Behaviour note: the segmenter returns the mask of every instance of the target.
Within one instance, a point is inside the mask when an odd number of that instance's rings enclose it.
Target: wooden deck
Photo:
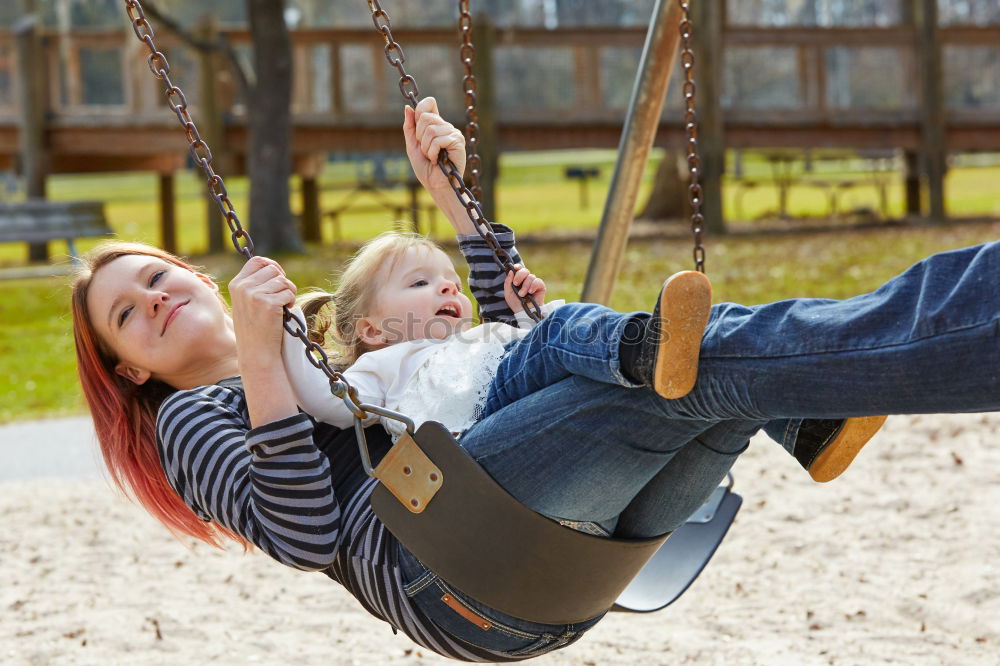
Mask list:
[[[733,60],[777,54],[795,63],[794,105],[768,106],[758,98],[741,107],[738,98],[722,106],[726,146],[735,148],[768,147],[833,147],[919,150],[922,139],[919,95],[904,93],[918,87],[915,28],[902,27],[850,29],[728,27],[723,36],[731,70]],[[47,109],[44,132],[52,172],[147,170],[167,172],[184,166],[186,151],[182,136],[130,32],[123,30],[45,34]],[[614,68],[636,63],[645,33],[640,29],[558,30],[517,29],[497,33],[496,52],[501,67],[507,50],[515,59],[555,62],[555,73],[546,76],[562,94],[537,105],[530,96],[520,96],[516,105],[501,101],[497,114],[501,150],[617,147],[625,111],[623,104],[630,81],[621,81]],[[376,34],[364,30],[310,30],[293,33],[296,58],[294,152],[299,157],[334,151],[400,151],[400,101]],[[827,67],[831,52],[867,52],[885,58],[887,78],[903,93],[898,105],[873,107],[831,104]],[[424,94],[439,94],[447,113],[459,121],[457,57],[451,57],[456,35],[450,30],[398,30],[398,39],[411,50],[412,67]],[[946,109],[945,132],[947,151],[1000,150],[1000,106],[974,108],[952,105]],[[0,168],[11,168],[18,151],[18,66],[13,34],[0,32],[0,82],[7,80],[6,90],[0,88]],[[216,91],[228,149],[238,156],[244,143],[244,114],[224,66],[217,71]],[[999,48],[1000,26],[941,28],[942,51]],[[120,62],[120,90],[88,91],[86,68],[101,58]],[[198,69],[189,50],[172,57],[175,78],[186,86],[195,119],[199,120]],[[679,99],[673,86],[657,142],[681,145]],[[439,69],[421,77],[420,55],[432,62],[454,62],[453,72]],[[227,31],[226,36],[237,48],[249,40],[247,32]],[[166,34],[156,36],[170,57],[177,44]],[[954,77],[945,58],[944,79]]]
[[[908,211],[944,219],[944,181],[947,153],[1000,150],[1000,83],[995,68],[1000,56],[1000,26],[938,26],[936,0],[918,0],[905,26],[850,28],[738,26],[722,20],[702,21],[697,37],[699,87],[722,94],[699,96],[706,202],[719,197],[725,148],[899,150],[905,155]],[[173,172],[188,166],[187,147],[174,115],[166,108],[160,83],[149,74],[143,47],[126,26],[119,30],[79,30],[64,34],[41,30],[0,33],[0,170],[20,165],[31,196],[44,196],[44,177],[52,173],[143,170],[160,173],[165,245],[169,249]],[[495,78],[478,82],[496,94],[495,118],[498,151],[617,147],[646,31],[642,28],[559,29],[507,28],[488,33]],[[369,28],[293,31],[293,152],[295,172],[312,184],[303,190],[315,193],[315,176],[329,153],[402,152],[400,95],[377,33]],[[246,104],[223,57],[195,53],[161,29],[155,39],[172,64],[171,78],[185,90],[193,115],[225,174],[240,172],[244,154]],[[395,28],[422,94],[437,96],[446,117],[463,122],[456,30]],[[657,144],[683,146],[678,66],[663,114]],[[227,29],[220,33],[243,56],[249,51],[249,31]],[[724,11],[723,0],[708,0],[695,6],[697,12]],[[304,209],[316,211],[316,202],[304,202]]]

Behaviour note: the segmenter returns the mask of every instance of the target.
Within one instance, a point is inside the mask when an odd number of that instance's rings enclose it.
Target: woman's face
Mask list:
[[[214,282],[208,277],[155,257],[146,255],[124,255],[99,268],[92,277],[87,296],[87,304],[90,321],[100,337],[118,356],[117,373],[140,385],[152,377],[178,388],[189,382],[184,379],[205,371],[205,364],[235,351],[231,322]]]

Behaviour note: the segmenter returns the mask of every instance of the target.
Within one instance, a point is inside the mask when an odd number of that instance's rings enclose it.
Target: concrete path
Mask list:
[[[96,479],[101,478],[103,469],[90,416],[72,418],[17,422],[0,426],[0,482],[40,478]]]

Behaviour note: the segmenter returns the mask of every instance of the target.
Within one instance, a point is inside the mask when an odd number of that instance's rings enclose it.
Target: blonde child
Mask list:
[[[703,275],[683,271],[665,282],[653,313],[622,315],[597,305],[553,303],[543,308],[543,313],[557,312],[557,318],[548,317],[537,333],[512,290],[544,300],[545,283],[522,267],[503,282],[503,293],[488,293],[481,284],[475,294],[485,320],[514,314],[515,326],[495,321],[471,328],[471,305],[462,293],[459,278],[447,256],[426,238],[388,233],[365,246],[344,270],[336,296],[310,296],[306,306],[311,318],[328,302],[334,301],[334,336],[340,346],[340,363],[362,400],[402,412],[419,423],[433,418],[458,434],[489,413],[574,374],[610,384],[652,387],[660,396],[670,399],[684,396],[695,384],[702,333],[710,310],[711,286]],[[842,472],[885,421],[884,416],[846,419],[797,419],[769,421],[764,428],[818,481],[830,481]],[[443,186],[433,187],[433,179],[442,179],[435,164],[440,150],[450,151],[462,162],[464,146],[461,133],[439,115],[433,98],[426,99],[415,109],[405,108],[403,130],[407,153],[414,171],[459,232],[460,241],[476,236],[463,206]],[[347,428],[354,419],[344,403],[331,394],[326,375],[314,368],[286,336],[281,353],[299,405],[316,418]],[[417,311],[409,306],[420,289],[405,281],[410,270],[423,270],[436,281],[422,288],[439,292]],[[398,437],[401,425],[385,419],[385,426]],[[511,232],[508,250],[517,261]],[[490,262],[480,272],[490,273],[495,269]]]
[[[513,325],[499,321],[472,326],[471,301],[462,293],[461,280],[448,256],[430,240],[415,234],[386,233],[367,244],[348,262],[335,295],[311,294],[302,301],[314,325],[323,305],[332,301],[334,338],[340,343],[339,365],[361,401],[405,414],[418,425],[429,420],[439,421],[457,436],[496,410],[574,375],[621,386],[653,388],[659,396],[670,399],[684,397],[695,384],[699,347],[711,304],[711,286],[703,274],[681,271],[665,282],[653,313],[621,314],[599,305],[558,301],[540,306],[545,319],[537,325],[523,310],[517,295],[529,295],[544,304],[545,283],[521,265],[503,283],[503,299],[515,318]],[[786,446],[817,481],[829,481],[839,475],[885,420],[884,416],[855,419],[770,421],[765,428],[772,438]],[[313,366],[296,340],[286,334],[281,355],[298,405],[316,419],[346,429],[354,423],[354,415],[345,403],[331,393],[326,375]],[[382,426],[396,439],[405,431],[401,421],[381,417]]]
[[[504,300],[515,315],[515,325],[492,321],[473,327],[471,301],[462,293],[461,280],[448,256],[430,240],[414,234],[386,233],[366,245],[349,262],[335,295],[308,295],[305,307],[312,316],[326,301],[334,304],[333,327],[342,352],[338,360],[362,401],[405,413],[418,424],[433,419],[459,434],[486,414],[572,374],[626,386],[651,386],[665,397],[679,398],[690,390],[696,376],[698,348],[712,301],[708,280],[700,273],[682,272],[665,282],[659,305],[662,316],[620,314],[598,305],[557,302],[542,305],[543,322],[536,325],[523,310],[515,291],[544,303],[545,283],[520,265],[504,282]],[[343,401],[331,394],[326,376],[312,366],[294,339],[286,335],[282,357],[300,407],[315,418],[345,429],[353,424],[353,414]],[[383,426],[398,436],[404,427],[396,420],[383,419]]]

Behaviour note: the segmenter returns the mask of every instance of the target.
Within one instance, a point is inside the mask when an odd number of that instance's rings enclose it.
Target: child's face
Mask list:
[[[461,280],[448,256],[436,248],[418,246],[409,248],[392,265],[379,273],[376,296],[372,314],[364,319],[359,331],[367,344],[378,347],[405,341],[431,338],[440,339],[471,327],[472,307],[470,300],[461,292]]]

